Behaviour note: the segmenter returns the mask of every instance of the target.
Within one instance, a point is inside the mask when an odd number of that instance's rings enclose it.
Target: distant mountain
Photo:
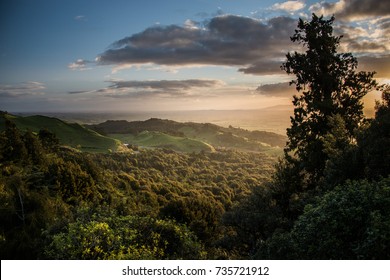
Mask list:
[[[159,138],[163,134],[175,137],[180,137],[184,139],[191,139],[201,141],[210,145],[216,148],[235,149],[253,151],[259,151],[280,152],[287,140],[285,136],[270,132],[260,131],[251,131],[239,128],[230,127],[226,128],[214,124],[206,123],[196,123],[190,122],[182,123],[174,121],[155,118],[152,118],[145,121],[134,121],[130,122],[123,120],[111,120],[95,125],[85,125],[89,128],[104,135],[122,140],[126,139],[131,144],[138,145],[136,140],[142,132],[159,132]]]
[[[82,151],[99,152],[106,152],[110,150],[115,151],[121,146],[120,140],[113,139],[106,136],[103,136],[96,132],[76,123],[68,123],[56,118],[48,117],[39,115],[23,117],[4,113],[0,115],[0,131],[5,130],[5,119],[9,119],[10,121],[14,122],[18,129],[25,131],[30,130],[36,133],[43,129],[47,129],[56,134],[62,145],[68,146],[79,149]]]

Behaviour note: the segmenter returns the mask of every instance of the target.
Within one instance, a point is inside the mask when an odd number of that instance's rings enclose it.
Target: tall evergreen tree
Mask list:
[[[292,42],[297,42],[307,49],[303,53],[296,52],[286,54],[287,60],[281,67],[289,74],[293,74],[297,77],[289,83],[294,84],[299,94],[293,97],[294,114],[291,118],[291,127],[286,131],[289,139],[285,150],[286,158],[289,162],[299,166],[304,173],[306,182],[310,186],[317,182],[322,176],[327,160],[329,156],[324,148],[324,139],[331,129],[331,121],[338,114],[345,126],[345,131],[351,143],[355,141],[356,131],[364,119],[362,98],[378,85],[373,78],[374,72],[356,72],[358,61],[351,53],[337,53],[342,36],[333,36],[333,26],[335,18],[325,19],[314,14],[310,22],[300,19],[295,33],[291,38]]]

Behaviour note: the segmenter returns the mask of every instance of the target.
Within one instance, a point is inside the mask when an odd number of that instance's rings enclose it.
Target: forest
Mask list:
[[[1,111],[0,158],[0,259],[311,259],[390,259],[390,85],[380,85],[374,78],[375,72],[357,71],[358,60],[352,54],[336,52],[343,36],[333,36],[333,18],[327,19],[313,15],[311,21],[299,20],[297,28],[291,40],[301,45],[306,51],[288,53],[282,67],[285,72],[296,77],[291,82],[298,92],[293,98],[294,113],[287,131],[286,145],[280,153],[258,150],[214,147],[210,150],[183,152],[164,147],[142,149],[132,145],[116,151],[110,148],[118,143],[99,134],[143,133],[135,123],[125,131],[118,131],[107,122],[88,134],[103,143],[109,150],[85,150],[63,143],[61,135],[44,126],[36,131],[16,126],[16,117]],[[373,89],[382,92],[382,99],[377,101],[374,118],[366,118],[363,113],[363,97]],[[174,130],[178,123],[165,122],[158,132],[177,137],[187,137],[188,130]],[[218,134],[228,136],[228,140],[243,134],[250,140],[251,133],[231,128]],[[275,135],[267,135],[280,142]]]

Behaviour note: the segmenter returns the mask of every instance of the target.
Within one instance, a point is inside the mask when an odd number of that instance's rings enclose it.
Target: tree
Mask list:
[[[314,14],[310,22],[300,19],[296,30],[291,40],[300,44],[307,50],[302,53],[295,52],[286,54],[287,60],[281,67],[288,74],[296,74],[296,78],[289,83],[294,85],[300,94],[293,96],[294,114],[291,118],[291,127],[287,129],[288,141],[285,151],[286,159],[300,166],[306,174],[307,185],[311,186],[321,178],[327,160],[329,156],[324,148],[323,138],[328,134],[331,129],[330,119],[338,114],[345,126],[345,132],[351,144],[356,140],[356,130],[361,124],[364,118],[362,98],[377,85],[373,77],[375,72],[356,72],[358,61],[351,53],[337,53],[342,36],[334,36],[332,24],[335,20],[334,16],[327,20]]]
[[[370,123],[369,127],[363,132],[358,142],[362,158],[362,162],[364,166],[363,174],[369,178],[377,179],[381,177],[387,177],[390,173],[390,85],[384,85],[382,88],[382,102],[377,102],[375,117]]]
[[[388,177],[377,182],[357,181],[350,181],[343,185],[336,188],[305,208],[305,212],[296,222],[290,234],[290,244],[296,258],[311,259],[388,259],[390,255],[390,182]]]
[[[322,196],[317,197],[313,203],[307,205],[303,214],[297,219],[289,232],[275,232],[272,237],[261,243],[254,257],[260,259],[388,259],[390,255],[390,202],[390,177],[376,182],[369,182],[365,180],[357,181],[348,181]]]
[[[223,217],[223,224],[227,227],[233,227],[235,230],[233,234],[225,234],[224,239],[220,242],[222,246],[229,248],[231,250],[235,250],[239,252],[240,256],[246,258],[252,254],[253,254],[258,242],[265,240],[282,224],[287,221],[281,217],[280,212],[273,201],[268,188],[266,186],[254,188],[252,194],[233,207],[231,210],[226,212]]]
[[[50,151],[56,151],[58,148],[60,142],[56,135],[47,129],[41,129],[38,134],[38,136],[42,144],[45,148],[46,149]]]
[[[23,138],[15,124],[9,120],[5,118],[5,128],[4,135],[1,139],[1,151],[0,158],[5,162],[22,162],[28,159],[28,152],[23,141]]]
[[[78,216],[75,222],[71,222],[59,232],[52,232],[56,227],[43,232],[46,237],[46,242],[43,257],[50,259],[203,259],[206,255],[202,245],[197,239],[194,233],[190,231],[187,227],[171,220],[166,220],[154,219],[149,217],[129,216],[121,216],[113,211],[96,208],[93,209],[81,207],[76,214]],[[91,216],[88,212],[94,212]]]
[[[32,163],[36,165],[42,164],[44,161],[44,151],[41,143],[38,139],[32,132],[32,131],[28,130],[23,136],[23,140],[27,151],[29,156]]]

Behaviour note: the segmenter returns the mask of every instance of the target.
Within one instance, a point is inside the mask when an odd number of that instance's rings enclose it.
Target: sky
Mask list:
[[[301,0],[297,1],[253,0],[189,0],[140,1],[124,0],[98,1],[76,0],[2,0],[0,4],[0,110],[12,112],[120,112],[188,110],[231,110],[258,109],[291,104],[294,87],[289,87],[288,82],[295,77],[286,75],[280,68],[286,54],[300,47],[290,41],[299,18],[310,20],[312,12],[327,17],[335,14],[334,34],[343,36],[338,52],[352,52],[359,62],[359,70],[376,71],[375,77],[379,83],[390,83],[390,5],[384,0],[337,0],[331,1]],[[372,107],[379,94],[374,92],[367,97],[367,107]]]

